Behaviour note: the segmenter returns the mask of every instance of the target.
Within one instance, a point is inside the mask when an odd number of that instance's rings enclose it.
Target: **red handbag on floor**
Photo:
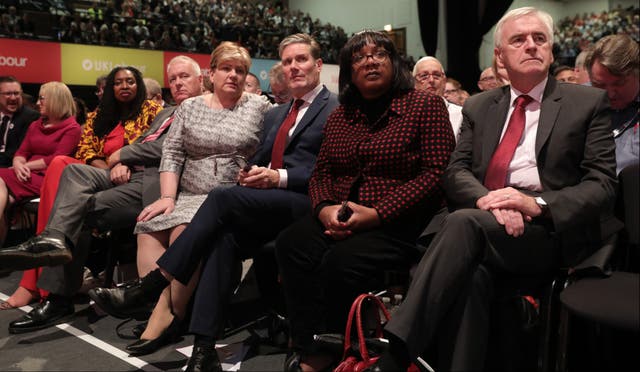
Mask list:
[[[376,362],[379,356],[372,356],[367,346],[367,340],[364,333],[363,324],[363,316],[362,307],[364,302],[369,301],[373,305],[371,310],[375,315],[375,329],[373,337],[376,339],[381,340],[383,336],[381,318],[381,313],[384,317],[386,323],[390,318],[390,314],[380,299],[372,294],[361,294],[356,298],[351,307],[348,318],[345,332],[343,357],[341,362],[333,372],[358,372],[362,371]],[[352,327],[355,327],[357,335],[357,343],[355,348],[352,343]],[[419,372],[416,366],[412,364],[407,370],[409,372]]]

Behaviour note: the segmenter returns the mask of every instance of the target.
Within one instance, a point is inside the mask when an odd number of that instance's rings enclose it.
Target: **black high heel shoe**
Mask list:
[[[161,335],[154,339],[150,340],[146,340],[142,339],[138,340],[133,343],[126,346],[126,350],[130,352],[130,355],[134,355],[136,356],[149,354],[154,352],[166,345],[176,342],[181,338],[182,330],[182,321],[175,315],[169,327],[162,332]]]

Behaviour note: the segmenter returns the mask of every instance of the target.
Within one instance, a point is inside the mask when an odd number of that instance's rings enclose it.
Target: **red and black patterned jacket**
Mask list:
[[[376,209],[383,224],[393,223],[406,217],[431,216],[444,205],[444,194],[440,180],[455,146],[455,141],[446,106],[441,98],[422,91],[412,90],[393,98],[389,109],[382,118],[372,125],[364,114],[354,105],[340,105],[328,119],[324,129],[324,138],[310,182],[309,192],[314,210],[318,213],[318,206],[324,204],[335,204],[348,200]]]

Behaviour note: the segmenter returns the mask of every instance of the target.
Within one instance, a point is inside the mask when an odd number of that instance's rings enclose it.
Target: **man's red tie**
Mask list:
[[[153,141],[157,139],[165,130],[172,122],[174,118],[174,115],[171,115],[155,132],[149,135],[143,139],[141,143],[144,143]]]
[[[305,101],[301,99],[294,100],[294,102],[291,110],[281,125],[276,136],[272,149],[271,160],[271,169],[283,169],[283,156],[288,137],[288,133],[292,126],[295,124],[299,109]]]
[[[516,98],[515,107],[509,120],[507,128],[505,133],[490,161],[486,171],[484,183],[489,190],[496,190],[504,187],[506,182],[507,170],[524,131],[525,125],[525,108],[533,99],[527,95],[522,95]]]

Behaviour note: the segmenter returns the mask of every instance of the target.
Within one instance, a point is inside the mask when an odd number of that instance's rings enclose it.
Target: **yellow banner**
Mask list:
[[[114,68],[118,66],[133,66],[140,70],[144,77],[150,77],[160,82],[164,82],[163,52],[110,47],[69,44],[61,43],[62,81],[67,84],[80,85],[94,85],[97,77],[108,74]]]

